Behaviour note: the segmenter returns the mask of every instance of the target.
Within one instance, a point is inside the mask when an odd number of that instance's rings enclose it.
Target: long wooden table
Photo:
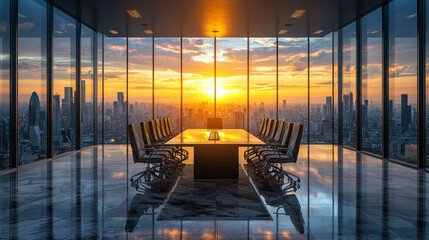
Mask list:
[[[194,148],[194,179],[198,180],[205,179],[238,179],[239,155],[239,147],[263,146],[265,143],[246,131],[241,129],[222,129],[218,130],[198,129],[188,129],[175,137],[168,141],[165,145],[185,146]],[[219,131],[219,140],[209,140],[210,131]]]

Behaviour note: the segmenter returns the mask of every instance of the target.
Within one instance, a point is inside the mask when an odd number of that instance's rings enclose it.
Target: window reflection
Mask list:
[[[94,36],[92,30],[84,25],[82,25],[81,38],[81,85],[80,89],[81,93],[81,139],[82,143],[81,146],[84,147],[92,145],[94,141],[94,69],[93,62],[94,58],[93,53],[93,40]]]
[[[10,165],[9,159],[10,155],[10,110],[9,102],[10,104],[10,95],[9,88],[10,84],[9,61],[8,61],[10,53],[10,30],[9,26],[10,18],[9,11],[6,10],[10,8],[9,4],[11,3],[8,1],[0,1],[0,8],[5,10],[0,12],[0,26],[4,27],[0,33],[0,69],[2,69],[0,73],[0,86],[1,90],[0,99],[0,169],[8,169]]]

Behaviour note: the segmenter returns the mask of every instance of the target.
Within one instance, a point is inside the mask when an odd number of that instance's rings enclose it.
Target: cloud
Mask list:
[[[22,23],[18,24],[18,28],[24,30],[28,30],[35,27],[35,24],[31,22],[25,22],[27,23]]]

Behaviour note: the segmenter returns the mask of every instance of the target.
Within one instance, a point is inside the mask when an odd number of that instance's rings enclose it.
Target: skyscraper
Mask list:
[[[58,135],[62,132],[60,132],[61,120],[61,115],[60,100],[60,96],[58,95],[54,95],[53,98],[53,114],[54,112],[53,119],[53,133],[54,135]]]
[[[331,120],[332,112],[332,97],[328,96],[327,98],[326,96],[326,114],[325,119],[327,120]]]
[[[85,101],[86,94],[85,96],[86,92],[85,85],[85,80],[81,80],[81,106],[85,106],[86,102]]]
[[[401,128],[402,132],[406,132],[408,129],[409,124],[411,120],[411,108],[412,107],[408,106],[408,94],[401,94]]]
[[[39,126],[40,118],[40,103],[39,98],[36,92],[33,92],[30,98],[28,113],[29,117],[29,122],[30,126]]]

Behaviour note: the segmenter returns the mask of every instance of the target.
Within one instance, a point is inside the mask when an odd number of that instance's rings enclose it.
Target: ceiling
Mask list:
[[[284,37],[307,37],[309,32],[311,36],[323,36],[341,27],[380,6],[389,0],[121,0],[51,0],[52,4],[97,30],[109,36],[116,36],[121,37],[125,36],[134,37],[151,36],[143,31],[150,29],[156,37],[214,37],[213,30],[219,31],[215,36],[222,37],[275,37],[280,30],[287,30],[286,34],[278,35]],[[126,11],[130,9],[138,10],[142,17],[137,19],[131,18]],[[299,18],[290,18],[291,14],[298,9],[307,11]],[[118,35],[111,35],[110,30],[118,31]],[[323,30],[322,34],[313,34],[318,30]],[[292,24],[292,26],[285,26],[285,24]]]

